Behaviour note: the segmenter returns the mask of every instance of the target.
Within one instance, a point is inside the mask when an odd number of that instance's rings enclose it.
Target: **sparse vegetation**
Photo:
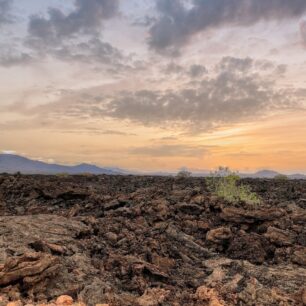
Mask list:
[[[56,176],[60,178],[65,178],[69,177],[69,174],[65,172],[61,172],[63,173],[57,173]]]
[[[181,170],[177,173],[176,177],[179,178],[186,178],[191,177],[191,175],[192,173],[187,170],[183,169],[185,170]]]
[[[280,181],[285,181],[289,180],[288,176],[287,176],[283,174],[279,174],[275,176],[274,179]]]
[[[213,193],[219,197],[224,199],[230,203],[236,204],[240,202],[244,202],[251,205],[257,205],[261,203],[261,201],[259,197],[256,193],[252,192],[250,185],[239,184],[240,177],[237,173],[233,172],[227,167],[219,167],[215,172],[211,173],[210,177],[206,178],[206,183],[208,187]]]

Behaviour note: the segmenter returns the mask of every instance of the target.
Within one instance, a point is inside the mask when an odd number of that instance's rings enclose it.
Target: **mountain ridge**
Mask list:
[[[10,154],[0,154],[0,173],[13,173],[20,172],[26,174],[57,174],[61,173],[74,174],[82,173],[101,174],[120,174],[124,173],[124,170],[120,171],[120,169],[113,169],[109,167],[105,168],[99,167],[95,165],[84,163],[77,165],[72,166],[55,164],[56,163],[48,163],[40,161],[30,159],[22,156]]]
[[[166,172],[162,171],[148,172],[137,172],[115,167],[100,167],[93,164],[83,163],[71,166],[67,165],[62,165],[54,163],[48,163],[32,159],[18,155],[10,154],[0,153],[0,173],[10,173],[10,174],[19,172],[25,174],[58,174],[62,173],[73,174],[81,174],[87,173],[99,175],[99,174],[120,175],[127,175],[132,174],[162,176],[171,176],[176,175],[176,172]],[[281,173],[271,170],[261,170],[254,173],[239,173],[240,176],[244,178],[273,178]],[[297,173],[290,175],[285,175],[290,179],[306,179],[306,175]],[[208,176],[210,172],[202,170],[204,171],[196,171],[191,174],[196,177]]]

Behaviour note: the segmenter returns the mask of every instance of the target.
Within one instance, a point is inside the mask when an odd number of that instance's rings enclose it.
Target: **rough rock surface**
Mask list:
[[[255,207],[242,204],[234,206],[214,196],[207,190],[204,179],[196,178],[181,179],[165,177],[106,176],[40,176],[0,175],[0,306],[10,304],[11,306],[47,304],[52,305],[68,305],[151,306],[164,306],[277,305],[306,305],[306,201],[306,181],[244,180],[263,198],[263,203]]]

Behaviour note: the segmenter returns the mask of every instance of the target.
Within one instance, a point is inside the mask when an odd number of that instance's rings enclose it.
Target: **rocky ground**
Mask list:
[[[57,303],[58,296],[67,295],[83,305],[107,304],[111,306],[133,306],[252,305],[306,305],[306,181],[243,180],[264,199],[259,206],[250,206],[243,203],[234,206],[208,192],[204,179],[196,178],[182,179],[159,177],[112,176],[40,176],[0,175],[0,306],[14,300],[15,305],[45,303]]]

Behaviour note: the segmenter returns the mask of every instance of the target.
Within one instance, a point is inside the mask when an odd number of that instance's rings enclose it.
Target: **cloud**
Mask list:
[[[302,21],[300,25],[300,31],[303,43],[306,45],[306,21]]]
[[[50,50],[53,56],[63,61],[74,61],[92,63],[118,64],[125,58],[121,51],[114,47],[110,43],[104,42],[97,38],[92,38],[86,42],[82,42],[74,44],[64,44],[59,48],[52,50]]]
[[[202,145],[198,146],[194,145],[168,144],[161,144],[163,145],[158,145],[134,148],[129,151],[130,154],[138,155],[142,156],[159,157],[175,157],[179,156],[184,157],[197,157],[199,158],[208,153],[211,147]]]
[[[0,0],[0,27],[5,24],[10,23],[12,20],[12,16],[9,14],[13,0]]]
[[[2,150],[1,153],[4,154],[8,154],[12,155],[16,154],[16,151],[10,150]]]
[[[190,77],[193,79],[202,77],[202,76],[208,72],[208,71],[205,66],[196,64],[191,65],[187,67],[172,62],[162,68],[162,73],[164,73],[168,75],[175,75],[179,77],[186,76],[186,77]]]
[[[62,11],[56,8],[49,8],[48,19],[37,15],[32,16],[29,23],[28,30],[31,37],[41,40],[46,44],[58,44],[62,42],[62,40],[69,38],[78,33],[86,34],[99,31],[104,21],[113,17],[118,13],[119,0],[75,0],[75,10],[66,16]]]
[[[127,119],[147,125],[152,125],[157,124],[162,125],[182,123],[183,125],[192,126],[199,129],[213,127],[228,123],[236,122],[258,117],[273,109],[280,109],[293,105],[293,96],[291,96],[284,90],[277,88],[273,80],[275,72],[276,66],[272,65],[268,73],[261,66],[261,64],[251,59],[242,59],[226,57],[215,68],[216,72],[214,76],[207,77],[199,81],[197,86],[180,90],[157,91],[147,90],[132,92],[125,92],[118,96],[112,98],[100,108],[101,112],[110,117],[120,119]]]
[[[156,22],[149,28],[149,44],[151,48],[161,53],[165,52],[177,54],[179,48],[188,43],[189,39],[197,33],[228,24],[242,26],[247,26],[252,25],[260,21],[279,20],[294,18],[302,16],[306,11],[306,1],[302,0],[212,0],[195,0],[191,1],[192,5],[187,5],[190,1],[176,0],[178,1],[166,0],[156,0],[157,6],[157,10],[160,15]]]
[[[128,133],[120,131],[114,130],[106,130],[102,132],[102,134],[107,135],[122,136],[136,136],[136,134],[132,133]]]
[[[61,99],[52,103],[28,109],[20,110],[25,114],[40,118],[43,113],[45,119],[55,120],[91,118],[108,118],[122,121],[123,120],[145,126],[155,126],[170,129],[177,128],[186,132],[191,131],[197,131],[201,132],[228,124],[242,122],[249,120],[256,120],[271,112],[292,108],[300,107],[300,103],[306,98],[305,90],[279,87],[276,82],[281,76],[277,65],[265,63],[248,58],[242,58],[224,57],[216,66],[210,74],[206,74],[195,82],[188,82],[183,89],[126,91],[118,92],[108,96],[95,90],[86,90],[86,94],[81,92],[64,93]],[[18,104],[15,109],[20,111]]]
[[[31,15],[28,25],[28,35],[25,37],[22,48],[25,50],[21,56],[10,59],[5,59],[2,64],[6,62],[12,62],[9,64],[21,64],[30,58],[39,61],[48,56],[55,58],[61,61],[83,63],[97,65],[101,64],[106,65],[114,65],[117,71],[121,68],[120,65],[126,64],[130,61],[129,57],[124,55],[120,50],[101,39],[104,22],[119,15],[119,0],[74,0],[75,5],[72,12],[66,14],[57,8],[51,7],[49,8],[47,16],[37,15]]]
[[[28,54],[27,53],[18,51],[16,48],[11,47],[4,44],[0,44],[0,66],[7,67],[11,67],[17,65],[23,65],[30,64],[33,60],[33,58]]]
[[[168,64],[167,64],[165,68],[164,68],[162,72],[166,73],[167,74],[180,74],[184,73],[184,67],[173,62],[172,62]]]
[[[201,77],[209,71],[202,65],[198,65],[194,64],[195,65],[191,65],[189,71],[189,75],[193,78],[197,78]]]

